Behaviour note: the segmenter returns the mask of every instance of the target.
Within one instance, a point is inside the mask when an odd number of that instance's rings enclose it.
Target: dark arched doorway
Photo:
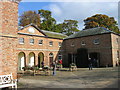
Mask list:
[[[38,55],[38,67],[41,68],[42,68],[42,65],[41,64],[44,60],[44,55],[41,51]]]
[[[94,52],[93,53],[89,53],[89,57],[92,59],[93,63],[93,67],[99,67],[100,65],[100,53]]]
[[[53,60],[54,56],[53,53],[50,53],[49,56],[49,66],[52,67]]]
[[[82,68],[88,67],[88,50],[85,48],[80,48],[77,50],[76,59],[76,64],[78,68],[84,67]]]

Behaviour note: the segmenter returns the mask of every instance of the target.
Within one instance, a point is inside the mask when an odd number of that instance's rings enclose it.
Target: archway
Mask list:
[[[100,65],[100,53],[94,52],[92,53],[90,53],[89,56],[92,60],[93,62],[93,67],[99,67]]]
[[[42,68],[42,64],[41,66],[42,61],[44,61],[44,55],[41,51],[38,55],[38,67],[41,68]]]
[[[52,67],[53,60],[54,56],[53,53],[50,53],[49,56],[49,66]]]
[[[32,51],[29,55],[29,66],[31,66],[31,67],[35,65],[35,55]]]
[[[80,48],[77,50],[76,59],[76,63],[77,67],[84,67],[82,68],[88,67],[88,50],[85,48]]]
[[[25,53],[24,52],[20,52],[18,55],[18,69],[19,71],[23,70],[23,67],[25,67],[25,60],[26,62],[25,57]]]

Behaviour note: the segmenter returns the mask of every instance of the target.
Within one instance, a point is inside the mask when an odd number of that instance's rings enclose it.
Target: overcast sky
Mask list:
[[[84,27],[84,22],[82,21],[88,17],[92,16],[96,14],[103,14],[107,15],[111,17],[114,17],[118,22],[118,1],[120,0],[23,0],[19,5],[19,15],[21,15],[24,11],[33,10],[38,11],[39,9],[50,10],[52,13],[53,19],[54,17],[57,21],[57,23],[61,23],[65,20],[71,19],[79,21],[79,28],[81,31]]]

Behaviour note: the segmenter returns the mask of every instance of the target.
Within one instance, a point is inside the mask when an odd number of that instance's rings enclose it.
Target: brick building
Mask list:
[[[79,32],[64,39],[63,43],[64,47],[63,60],[64,66],[69,66],[70,63],[76,63],[77,67],[88,67],[88,59],[89,57],[93,59],[91,60],[94,60],[94,67],[109,66],[116,66],[116,65],[120,59],[120,35],[117,34],[111,31],[106,29],[107,28],[100,27],[96,27],[98,28],[94,28],[80,31]]]
[[[37,65],[41,68],[41,62],[44,61],[46,66],[47,64],[49,67],[51,63],[55,60],[63,59],[63,65],[68,67],[70,63],[76,63],[77,67],[88,67],[88,58],[90,57],[95,60],[95,67],[106,66],[116,66],[117,63],[120,58],[120,35],[117,34],[106,29],[101,27],[89,29],[90,30],[84,30],[77,33],[66,38],[65,39],[66,36],[62,34],[43,30],[38,29],[36,25],[32,24],[26,26],[22,28],[18,29],[18,2],[21,0],[4,0],[7,2],[1,1],[0,2],[0,74],[6,74],[13,73],[15,79],[17,75],[17,71],[22,70],[22,67],[28,65],[32,66]],[[65,38],[64,40],[62,39]]]
[[[63,38],[64,38],[67,36],[59,33],[58,33],[42,30],[38,29],[34,24],[29,24],[31,25],[28,25],[20,29],[19,28],[18,35],[18,41],[17,48],[18,64],[18,70],[22,70],[22,67],[29,65],[29,66],[33,66],[38,65],[41,69],[41,62],[44,61],[45,65],[50,66],[51,66],[51,65],[53,61],[62,59],[62,55],[63,51],[61,48],[62,42],[63,42]]]
[[[18,23],[18,4],[20,0],[3,0],[1,1],[0,2],[0,74],[8,74],[13,73],[13,74],[16,79],[17,73],[17,56],[16,51],[17,47],[16,49],[17,45],[17,39]]]

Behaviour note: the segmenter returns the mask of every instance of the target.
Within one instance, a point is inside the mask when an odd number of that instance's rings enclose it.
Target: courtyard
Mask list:
[[[43,74],[34,76],[30,75],[24,75],[19,78],[18,84],[18,88],[32,89],[33,88],[43,89],[48,88],[62,88],[60,89],[67,88],[75,88],[79,89],[80,88],[118,88],[118,79],[120,79],[119,74],[118,76],[119,72],[119,68],[117,67],[110,67],[106,68],[93,68],[93,70],[88,70],[88,68],[80,68],[76,71],[69,71],[69,69],[68,68],[64,68],[59,71],[57,71],[57,75],[56,76],[52,76],[52,72],[51,71],[51,75],[47,76],[46,76]]]

